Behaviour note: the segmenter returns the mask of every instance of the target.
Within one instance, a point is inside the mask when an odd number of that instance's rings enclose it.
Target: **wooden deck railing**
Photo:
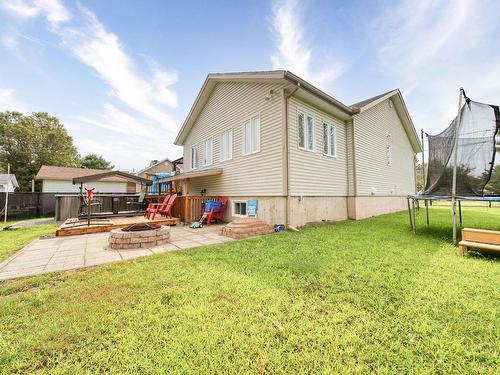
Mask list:
[[[199,220],[201,218],[202,212],[203,202],[207,200],[216,200],[220,198],[219,196],[178,196],[175,202],[174,202],[172,214],[174,217],[178,217],[184,222],[191,222]]]

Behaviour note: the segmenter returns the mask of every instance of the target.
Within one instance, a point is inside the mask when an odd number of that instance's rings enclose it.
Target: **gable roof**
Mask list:
[[[275,70],[273,71],[258,71],[246,72],[224,73],[214,73],[208,74],[174,142],[177,145],[182,145],[196,119],[202,110],[215,86],[219,82],[286,82],[292,84],[299,89],[305,91],[326,102],[338,111],[338,115],[342,115],[347,118],[353,113],[352,109],[306,81],[289,71],[283,70]]]
[[[144,178],[125,172],[118,171],[100,170],[100,172],[84,176],[76,177],[72,179],[73,184],[86,182],[93,181],[110,181],[111,178],[120,178],[120,181],[124,180],[128,182],[139,184],[152,185],[152,181],[148,179]]]
[[[137,174],[140,174],[145,172],[157,166],[166,162],[173,163],[169,158],[165,158],[165,159],[158,161],[155,163],[138,171]]]
[[[43,165],[38,172],[35,179],[40,180],[66,180],[71,181],[75,178],[81,177],[107,172],[107,170],[78,168],[68,167],[51,166]],[[113,182],[125,182],[122,178],[114,177],[110,177],[102,180]]]
[[[352,105],[351,107],[359,113],[362,113],[369,109],[386,100],[391,99],[397,112],[414,152],[418,153],[422,152],[422,147],[414,125],[409,113],[402,95],[399,89],[395,89],[385,93],[372,97]]]
[[[395,89],[372,97],[356,103],[350,105],[350,108],[354,110],[358,110],[378,100],[389,94],[394,93],[399,89]]]
[[[275,70],[273,71],[261,71],[226,73],[214,73],[208,74],[174,142],[177,145],[182,145],[196,120],[206,103],[215,86],[219,82],[287,82],[294,85],[296,89],[327,104],[330,111],[339,117],[340,119],[347,120],[356,114],[368,109],[382,101],[387,99],[397,94],[402,105],[396,106],[402,120],[413,148],[415,152],[421,152],[421,147],[419,139],[399,89],[392,90],[361,101],[350,106],[347,106],[313,85],[289,71],[285,70]]]
[[[16,177],[14,174],[0,174],[0,185],[6,185],[10,182],[12,182],[12,185],[15,187],[19,187]]]

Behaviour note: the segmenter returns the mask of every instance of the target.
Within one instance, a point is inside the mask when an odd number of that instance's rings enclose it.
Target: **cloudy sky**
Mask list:
[[[141,169],[152,159],[180,157],[182,151],[172,143],[206,75],[211,72],[281,69],[285,68],[310,81],[346,105],[397,87],[402,91],[417,129],[423,128],[430,133],[444,129],[456,113],[458,90],[462,85],[472,99],[500,105],[500,21],[500,2],[487,0],[351,1],[305,0],[243,1],[184,1],[80,0],[0,0],[0,110],[46,111],[60,118],[73,136],[81,154],[96,152],[103,155],[120,169]]]

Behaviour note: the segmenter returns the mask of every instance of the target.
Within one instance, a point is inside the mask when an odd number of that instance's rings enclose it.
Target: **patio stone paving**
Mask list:
[[[218,234],[222,225],[212,225],[197,229],[192,229],[187,226],[171,226],[171,235],[169,243],[157,247],[119,250],[108,249],[108,239],[109,233],[99,233],[83,235],[42,239],[38,239],[29,244],[4,261],[0,263],[0,281],[10,279],[41,274],[49,272],[62,271],[98,265],[160,253],[231,241],[232,239]]]

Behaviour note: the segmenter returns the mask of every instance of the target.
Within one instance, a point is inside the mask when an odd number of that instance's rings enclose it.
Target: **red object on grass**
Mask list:
[[[216,200],[222,203],[222,204],[220,208],[212,207],[208,213],[205,212],[204,207],[202,209],[202,214],[205,213],[207,214],[207,225],[210,225],[212,222],[212,220],[219,221],[223,222],[223,218],[224,212],[228,202],[228,198],[223,197],[225,198],[219,198]]]

